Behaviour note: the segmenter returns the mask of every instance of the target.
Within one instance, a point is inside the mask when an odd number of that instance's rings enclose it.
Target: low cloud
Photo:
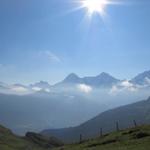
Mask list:
[[[78,90],[80,90],[82,92],[86,93],[90,93],[92,91],[92,87],[88,85],[84,84],[80,84],[78,85],[77,86]]]
[[[111,94],[115,94],[121,91],[119,89],[115,84],[114,87],[113,85],[109,93]]]
[[[37,91],[37,92],[42,90],[42,88],[37,87],[33,87],[32,90]]]
[[[135,92],[140,88],[138,86],[133,84],[127,80],[125,80],[116,85],[112,86],[112,87],[109,93],[112,94],[117,94],[121,92],[127,92],[125,91],[131,92]]]
[[[127,80],[121,82],[121,86],[129,88],[135,86]]]
[[[25,93],[29,92],[27,88],[20,86],[15,86],[11,87],[12,92],[13,91],[21,94],[21,93]]]
[[[48,92],[46,93],[50,93],[51,92],[49,88],[44,88],[36,87],[32,87],[32,90],[36,92],[43,91]]]
[[[150,78],[146,77],[145,79],[146,83],[150,85]]]

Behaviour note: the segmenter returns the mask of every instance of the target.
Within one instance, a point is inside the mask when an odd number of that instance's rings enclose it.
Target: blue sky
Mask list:
[[[133,78],[136,74],[150,69],[150,63],[149,59],[150,53],[150,4],[149,0],[119,0],[125,4],[107,6],[106,12],[108,16],[102,19],[98,14],[94,14],[91,18],[87,17],[87,10],[83,9],[72,12],[71,10],[77,7],[75,0],[0,0],[0,80],[4,82],[13,83],[29,83],[44,80],[48,81],[52,84],[63,79],[67,75],[72,72],[76,73],[80,76],[97,75],[103,72],[107,72],[118,78],[124,79],[125,78]]]

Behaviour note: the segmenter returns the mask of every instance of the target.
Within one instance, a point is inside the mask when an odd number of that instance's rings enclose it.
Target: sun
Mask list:
[[[86,17],[87,16],[91,19],[93,19],[91,18],[95,15],[93,14],[97,14],[100,15],[102,19],[104,19],[108,16],[110,16],[107,13],[106,8],[112,6],[116,5],[120,5],[125,4],[120,0],[72,0],[74,4],[75,5],[77,6],[73,8],[70,12],[74,12],[82,9],[86,10],[86,12],[85,19]]]
[[[92,15],[94,13],[96,13],[103,14],[106,7],[109,3],[109,0],[82,0],[81,3],[82,3],[82,7],[87,8],[89,14]]]

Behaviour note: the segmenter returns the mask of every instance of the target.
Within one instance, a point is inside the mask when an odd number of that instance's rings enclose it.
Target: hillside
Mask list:
[[[63,145],[60,141],[56,139],[51,137],[52,138],[47,138],[39,134],[33,133],[27,133],[25,137],[20,137],[13,134],[10,130],[5,128],[6,127],[0,126],[0,150],[50,150],[51,148]]]
[[[61,148],[52,149],[55,150],[149,150],[150,148],[150,125],[146,126],[142,126],[134,128],[132,128],[108,134],[102,136],[94,139],[86,140],[88,141],[83,141],[79,144],[73,144],[67,145]]]
[[[83,134],[85,138],[93,137],[97,136],[99,134],[100,128],[103,128],[103,132],[106,133],[116,130],[116,122],[118,122],[119,126],[120,129],[129,128],[127,127],[132,127],[134,124],[133,120],[135,120],[138,125],[145,124],[149,124],[150,122],[150,97],[149,99],[132,104],[124,106],[104,112],[100,114],[94,118],[84,123],[79,126],[75,127],[62,129],[50,130],[45,130],[41,133],[43,134],[46,135],[51,135],[55,136],[59,138],[65,142],[76,142],[78,139],[80,134]]]

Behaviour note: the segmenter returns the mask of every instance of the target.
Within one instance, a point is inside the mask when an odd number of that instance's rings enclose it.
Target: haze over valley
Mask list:
[[[20,84],[9,85],[4,83],[0,83],[0,122],[10,128],[15,132],[22,135],[29,131],[40,131],[44,129],[50,128],[52,129],[76,126],[94,117],[98,114],[102,112],[119,106],[128,104],[145,99],[149,97],[150,83],[150,71],[146,71],[138,75],[134,78],[130,80],[123,80],[117,79],[108,74],[104,72],[97,76],[93,77],[87,77],[81,78],[73,73],[69,75],[62,81],[54,85],[51,85],[47,82],[43,81],[27,86]]]

